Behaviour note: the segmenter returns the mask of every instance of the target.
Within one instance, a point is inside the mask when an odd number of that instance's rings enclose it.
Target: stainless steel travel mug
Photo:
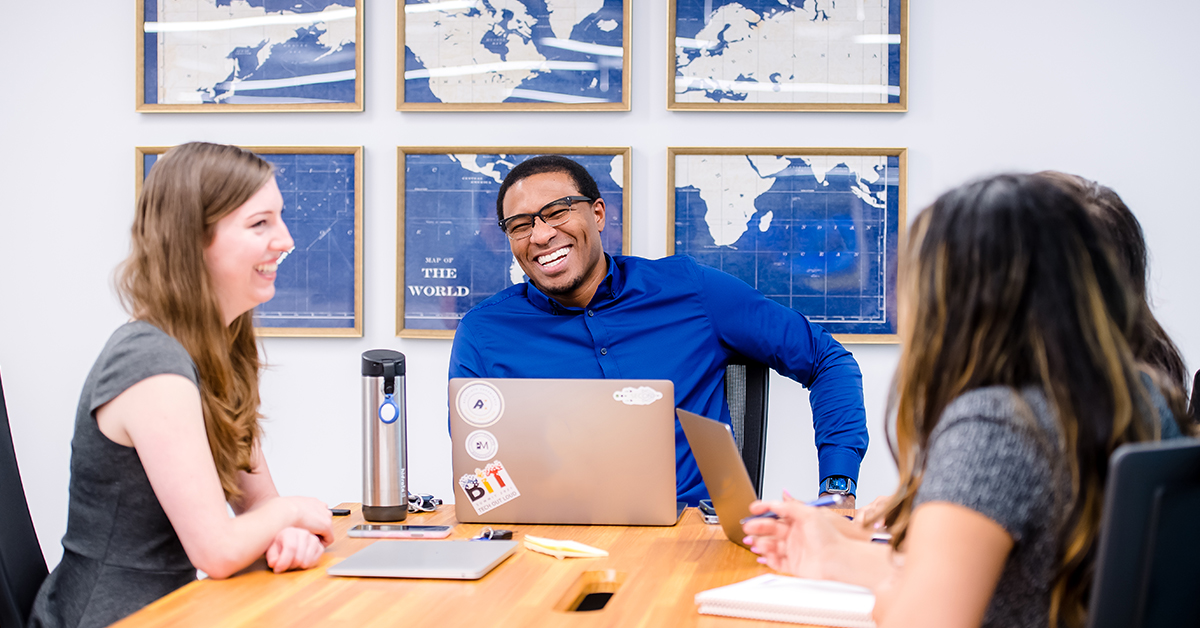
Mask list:
[[[408,510],[406,466],[405,356],[397,351],[378,349],[364,352],[362,358],[363,392],[362,399],[363,421],[363,514],[366,521],[392,522],[405,520]]]

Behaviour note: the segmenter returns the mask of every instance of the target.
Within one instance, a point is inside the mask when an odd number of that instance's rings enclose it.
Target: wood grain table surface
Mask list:
[[[391,541],[347,537],[348,529],[363,522],[360,504],[341,504],[352,511],[350,516],[334,518],[335,541],[325,552],[317,568],[276,575],[270,572],[262,560],[230,579],[194,581],[115,625],[121,628],[156,626],[312,626],[452,628],[462,626],[695,627],[796,626],[790,624],[699,615],[693,599],[696,593],[770,572],[752,553],[726,539],[719,526],[704,524],[697,510],[689,507],[675,527],[508,525],[518,543],[525,534],[558,539],[572,539],[610,552],[608,557],[558,559],[519,547],[515,554],[478,581],[333,577],[325,570],[372,543]],[[470,539],[486,526],[456,523],[452,506],[442,506],[435,512],[410,515],[405,524],[454,525],[450,539]],[[585,587],[614,593],[604,609],[575,613],[563,609]]]

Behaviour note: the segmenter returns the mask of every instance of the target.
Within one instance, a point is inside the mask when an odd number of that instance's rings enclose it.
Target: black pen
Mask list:
[[[804,504],[810,507],[823,507],[840,506],[846,500],[843,494],[830,494]],[[740,520],[742,524],[754,519],[762,518],[779,519],[779,514],[770,511],[764,513],[747,517]]]

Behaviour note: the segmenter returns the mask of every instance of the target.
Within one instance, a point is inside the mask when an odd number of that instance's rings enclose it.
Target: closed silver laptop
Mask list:
[[[326,570],[332,576],[477,580],[481,578],[515,552],[517,548],[517,541],[445,541],[423,540],[419,541],[379,540]]]
[[[674,427],[674,394],[672,381],[662,380],[513,379],[450,379],[449,396],[456,516],[459,522],[549,524],[672,525],[677,521]]]

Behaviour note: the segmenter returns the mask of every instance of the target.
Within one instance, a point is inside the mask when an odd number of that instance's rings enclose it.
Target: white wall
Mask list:
[[[910,112],[902,114],[769,114],[669,113],[665,109],[666,2],[638,0],[633,5],[633,111],[626,113],[401,114],[395,111],[395,4],[372,0],[366,11],[366,112],[328,114],[135,114],[133,3],[67,2],[10,4],[5,11],[5,95],[0,101],[0,199],[0,361],[16,449],[35,523],[49,563],[58,563],[66,520],[69,449],[75,407],[86,372],[111,331],[126,319],[110,287],[112,270],[126,252],[133,205],[134,145],[168,145],[196,139],[255,145],[365,145],[366,257],[365,337],[361,339],[269,339],[264,342],[271,368],[263,378],[266,449],[279,489],[286,494],[311,494],[330,503],[360,500],[358,354],[370,348],[395,348],[407,354],[411,475],[414,489],[450,496],[449,443],[445,430],[445,379],[450,341],[394,338],[396,145],[631,145],[634,220],[632,253],[656,258],[665,252],[665,155],[667,146],[908,146],[910,217],[946,188],[987,172],[1052,168],[1084,174],[1116,188],[1141,218],[1153,256],[1152,290],[1158,314],[1194,369],[1200,362],[1200,330],[1190,325],[1200,304],[1193,276],[1200,223],[1187,169],[1197,142],[1195,59],[1200,58],[1200,2],[1178,0],[1142,5],[1107,1],[971,2],[940,0],[914,1],[910,15]],[[817,475],[806,394],[798,385],[776,376],[772,383],[767,494],[808,493]],[[896,475],[882,435],[883,405],[899,349],[894,346],[851,346],[863,369],[872,445],[862,470],[861,497],[867,499],[891,491]]]

